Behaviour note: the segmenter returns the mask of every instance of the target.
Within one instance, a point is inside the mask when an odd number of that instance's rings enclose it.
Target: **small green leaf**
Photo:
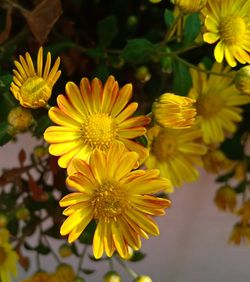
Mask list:
[[[164,12],[164,17],[165,23],[168,28],[172,26],[174,22],[175,19],[173,15],[172,11],[171,11],[167,9],[165,9]]]
[[[247,186],[245,181],[241,182],[238,186],[235,187],[235,191],[238,195],[240,193],[244,193],[245,189],[246,191]]]
[[[91,274],[95,272],[96,271],[92,269],[82,268],[80,270],[87,275]]]
[[[53,125],[53,124],[47,115],[43,116],[39,119],[37,121],[33,134],[38,137],[41,137],[46,129],[50,126]]]
[[[99,41],[100,45],[104,47],[108,47],[112,42],[112,41],[117,34],[118,33],[117,22],[115,16],[109,16],[104,19],[98,22],[98,29]]]
[[[139,251],[134,251],[132,258],[130,258],[130,262],[131,261],[135,262],[140,261],[145,258],[146,254]]]
[[[173,72],[174,76],[173,83],[173,92],[178,95],[186,96],[188,94],[190,87],[191,89],[192,82],[189,70],[187,66],[186,66],[182,63],[176,60],[174,60],[173,63]]]
[[[222,144],[220,148],[226,155],[226,156],[232,160],[238,160],[243,158],[244,156],[244,148],[241,142],[241,136],[238,135],[240,134],[235,134],[233,138],[229,139],[226,139]]]
[[[200,32],[201,28],[201,21],[200,23],[199,13],[195,13],[188,15],[185,22],[184,31],[184,42],[187,43],[193,42]]]
[[[148,61],[155,51],[155,46],[151,42],[147,40],[142,38],[143,39],[136,39],[128,40],[128,41],[123,51],[122,56],[127,62],[134,63],[144,62]]]
[[[226,182],[231,178],[233,177],[234,173],[233,171],[232,171],[228,173],[217,177],[216,180],[216,182]]]
[[[1,122],[0,125],[0,146],[2,146],[8,142],[12,139],[12,137],[9,133],[9,125],[7,121],[5,122]]]
[[[104,49],[100,47],[95,47],[97,48],[91,48],[87,50],[86,50],[85,54],[95,59],[103,60],[105,58],[105,54]]]

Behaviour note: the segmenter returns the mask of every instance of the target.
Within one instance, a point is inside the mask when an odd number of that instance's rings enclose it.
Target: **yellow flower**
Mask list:
[[[238,90],[247,95],[250,95],[250,65],[248,65],[243,67],[238,71],[237,71],[235,79],[235,84]]]
[[[245,0],[208,0],[206,6],[201,11],[204,17],[206,30],[203,36],[204,41],[211,44],[218,42],[214,50],[214,55],[217,62],[221,63],[225,57],[228,64],[232,67],[236,67],[238,61],[243,64],[250,63],[250,54],[249,56],[250,49],[249,45],[250,37],[250,2]]]
[[[145,127],[150,121],[150,117],[142,116],[131,117],[139,105],[134,102],[127,105],[132,95],[132,84],[127,84],[119,90],[119,85],[111,75],[103,87],[99,79],[94,78],[91,84],[87,78],[83,78],[80,83],[80,89],[72,81],[66,84],[66,96],[62,95],[57,96],[58,107],[52,107],[49,112],[49,118],[59,126],[52,126],[47,129],[44,134],[45,140],[50,143],[49,152],[53,155],[60,156],[58,162],[61,167],[66,168],[73,158],[80,158],[88,162],[90,156],[94,149],[98,148],[105,152],[110,146],[110,145],[118,140],[124,143],[128,150],[137,152],[143,160],[148,154],[147,149],[132,139],[143,135],[146,131]]]
[[[171,1],[181,9],[179,10],[181,10],[186,13],[193,13],[197,12],[206,4],[207,0],[173,0]]]
[[[51,276],[52,275],[48,273],[43,271],[40,271],[36,273],[30,277],[24,280],[21,281],[24,282],[60,282],[58,281],[50,280]]]
[[[209,150],[202,158],[205,170],[209,172],[215,173],[218,174],[224,171],[228,171],[232,169],[235,163],[235,162],[227,158],[226,156],[221,150],[217,149],[215,150]]]
[[[195,106],[197,110],[197,115],[196,120],[200,127],[202,132],[204,142],[208,144],[223,142],[227,133],[233,133],[236,129],[236,123],[242,121],[242,110],[239,106],[246,104],[250,102],[250,97],[241,94],[235,87],[233,83],[233,77],[224,77],[213,75],[208,75],[193,69],[190,70],[192,78],[193,86],[189,92],[188,96],[196,100]],[[227,73],[230,67],[223,68],[222,64],[215,63],[211,70],[215,72]],[[203,69],[203,64],[199,66]]]
[[[69,234],[68,240],[70,243],[76,240],[87,226],[93,219],[98,223],[94,234],[93,243],[93,253],[96,258],[100,258],[104,251],[110,257],[116,249],[120,256],[124,258],[128,257],[128,247],[138,250],[141,246],[140,236],[148,239],[148,234],[155,235],[159,235],[159,230],[156,224],[151,218],[151,216],[164,215],[164,209],[171,205],[169,200],[153,196],[153,194],[166,189],[170,186],[168,179],[158,177],[160,171],[156,170],[145,171],[143,170],[137,170],[131,171],[138,162],[138,154],[134,152],[128,152],[123,144],[119,142],[111,145],[107,153],[97,149],[91,154],[89,163],[79,159],[75,159],[69,171],[69,176],[66,181],[68,186],[77,191],[66,196],[60,200],[60,205],[67,208],[62,213],[68,217],[63,224],[60,231],[63,236]]]
[[[241,221],[243,225],[245,225],[250,224],[250,199],[247,200],[247,201],[243,203],[243,204],[240,208],[237,213],[240,217],[241,215]]]
[[[50,52],[48,52],[44,69],[43,68],[43,49],[44,48],[40,47],[37,57],[37,65],[35,69],[32,59],[30,55],[27,51],[24,57],[20,55],[19,58],[20,62],[18,61],[14,61],[16,68],[13,72],[14,74],[10,89],[15,97],[19,101],[22,106],[29,108],[37,108],[46,106],[52,92],[52,88],[60,76],[61,72],[62,71],[58,71],[59,66],[60,62],[60,58],[57,59],[52,69],[50,71],[51,65],[51,56]]]
[[[170,93],[166,93],[161,95],[153,105],[153,112],[155,116],[156,122],[163,127],[170,128],[185,128],[190,127],[193,123],[195,119],[196,114],[196,110],[193,106],[196,100],[186,97],[180,96]]]
[[[240,245],[241,243],[249,245],[250,243],[250,226],[248,225],[246,226],[240,223],[236,223],[238,224],[235,224],[230,236],[229,241],[229,243],[237,245]]]
[[[217,207],[222,210],[224,211],[228,210],[228,211],[232,212],[235,210],[237,202],[237,195],[234,189],[228,185],[221,187],[218,189],[214,198],[214,201]]]
[[[200,156],[206,153],[207,148],[203,145],[198,143],[197,139],[201,137],[201,134],[199,130],[193,128],[187,129],[165,129],[158,126],[155,126],[149,130],[147,134],[148,138],[148,143],[150,152],[148,157],[145,162],[146,168],[157,168],[160,170],[161,176],[168,178],[172,182],[173,186],[180,187],[185,182],[190,182],[194,181],[198,178],[199,174],[195,166],[197,164],[201,164]]]
[[[70,266],[72,265],[62,264],[58,266],[55,273],[56,273],[56,275],[59,279],[60,282],[73,282],[75,277],[75,274],[73,268]]]
[[[0,232],[0,280],[3,282],[11,282],[12,280],[12,276],[16,276],[17,274],[17,263],[18,257],[16,253],[12,248],[8,241],[9,237],[8,231],[5,229],[1,229]]]

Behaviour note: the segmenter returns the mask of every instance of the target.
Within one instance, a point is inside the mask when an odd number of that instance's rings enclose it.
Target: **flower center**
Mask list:
[[[158,161],[162,161],[163,162],[175,155],[178,150],[178,142],[175,135],[172,134],[165,130],[165,132],[160,133],[154,141],[153,140],[152,149],[153,153],[156,157]]]
[[[0,265],[2,265],[5,261],[7,257],[7,256],[6,252],[4,248],[0,246]]]
[[[221,38],[225,40],[227,44],[231,44],[230,45],[239,43],[239,41],[242,41],[246,32],[246,24],[243,18],[242,17],[238,17],[228,16],[229,17],[225,17],[221,22],[220,26],[220,30]]]
[[[20,89],[21,96],[25,103],[31,105],[35,105],[39,103],[41,107],[41,102],[43,102],[45,106],[47,102],[51,95],[51,88],[42,77],[35,76],[27,79],[23,84]]]
[[[128,208],[129,204],[126,193],[115,183],[111,182],[105,182],[105,183],[99,186],[96,190],[93,196],[91,203],[94,208],[94,217],[97,218],[105,218],[105,220],[114,219],[121,214]]]
[[[107,150],[115,139],[116,133],[116,126],[114,120],[110,117],[106,115],[101,113],[97,113],[90,116],[86,119],[82,125],[82,135],[84,143],[89,144],[94,150],[94,148],[98,148],[104,151]]]
[[[209,118],[213,117],[223,108],[224,104],[223,100],[219,97],[215,95],[205,95],[200,98],[199,97],[196,104],[197,108],[197,111],[198,115],[202,116],[205,118]]]

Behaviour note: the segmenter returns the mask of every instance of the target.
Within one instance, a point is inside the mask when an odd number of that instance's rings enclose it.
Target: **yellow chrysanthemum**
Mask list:
[[[204,142],[208,144],[223,142],[227,133],[233,133],[236,129],[236,123],[242,121],[242,110],[239,106],[246,104],[250,102],[250,97],[243,95],[235,88],[232,77],[225,77],[213,75],[208,76],[207,74],[191,69],[191,73],[193,85],[188,95],[192,98],[196,100],[195,106],[197,110],[197,115],[196,120],[200,127],[202,132]],[[229,71],[229,67],[223,68],[222,64],[215,63],[211,70],[215,72],[227,73]],[[201,69],[204,65],[200,65]]]
[[[57,99],[58,107],[52,107],[49,112],[49,118],[59,126],[50,126],[44,133],[45,140],[50,143],[49,152],[53,155],[60,156],[58,162],[61,167],[66,168],[73,158],[80,158],[88,162],[90,156],[94,149],[97,148],[106,151],[114,141],[119,141],[123,142],[128,150],[137,152],[143,160],[147,156],[148,152],[143,146],[133,140],[135,138],[143,135],[146,131],[145,127],[150,121],[150,117],[142,116],[131,117],[139,105],[135,102],[127,104],[131,97],[132,93],[132,84],[127,84],[119,90],[119,85],[111,75],[103,87],[99,79],[95,78],[90,85],[88,78],[83,78],[80,83],[80,89],[72,81],[66,84],[66,96],[60,94]]]
[[[231,67],[235,67],[238,61],[243,64],[250,63],[250,54],[249,56],[250,48],[250,2],[245,0],[208,0],[206,6],[201,11],[205,19],[205,23],[206,31],[203,36],[205,42],[212,44],[218,41],[214,50],[214,55],[217,62],[221,63],[225,57],[226,60]]]
[[[17,263],[18,257],[16,253],[12,248],[8,241],[8,234],[7,230],[1,228],[0,233],[0,280],[3,282],[11,282],[12,280],[12,276],[16,276],[17,274]]]
[[[200,156],[206,153],[207,148],[203,145],[198,143],[196,140],[202,136],[199,130],[193,128],[187,129],[165,129],[158,126],[155,126],[149,130],[147,134],[148,138],[149,151],[149,157],[146,159],[145,164],[147,168],[157,168],[161,171],[161,176],[168,178],[172,182],[173,186],[180,187],[185,182],[190,182],[194,181],[198,178],[199,174],[194,165],[201,165],[201,161]]]
[[[231,186],[227,185],[220,187],[216,192],[214,199],[214,201],[216,205],[220,210],[233,212],[235,210],[237,203],[237,195],[235,191]]]
[[[250,245],[250,226],[248,225],[244,225],[241,223],[236,223],[232,231],[229,239],[229,243],[237,245],[244,244]]]
[[[192,106],[196,101],[188,97],[179,96],[171,93],[166,93],[161,95],[153,105],[153,112],[155,116],[156,122],[163,127],[170,128],[186,128],[190,127],[193,123],[195,119],[196,113],[196,109]]]
[[[207,0],[173,0],[171,1],[181,9],[179,10],[181,10],[186,13],[193,13],[197,12],[206,4]]]
[[[46,106],[49,99],[51,97],[52,89],[54,85],[60,76],[61,72],[62,71],[58,71],[60,63],[60,58],[57,59],[54,65],[51,70],[51,56],[50,52],[48,52],[44,69],[43,68],[43,49],[44,48],[40,47],[38,52],[37,59],[37,65],[35,69],[32,59],[30,55],[27,51],[24,57],[20,55],[19,58],[20,62],[18,61],[13,61],[16,67],[13,71],[13,75],[14,74],[10,89],[15,97],[20,103],[23,107],[32,108],[37,108]]]
[[[138,154],[134,152],[128,152],[123,144],[119,142],[111,145],[106,154],[97,148],[91,155],[89,163],[79,159],[74,160],[72,166],[70,166],[69,175],[66,182],[68,186],[77,191],[66,196],[60,200],[60,205],[67,208],[62,213],[68,217],[63,224],[60,231],[63,236],[69,234],[68,241],[72,242],[76,240],[87,226],[93,219],[98,223],[94,234],[93,243],[93,253],[96,258],[100,258],[104,251],[110,257],[116,249],[122,258],[128,257],[128,247],[138,250],[141,246],[141,241],[140,236],[148,239],[148,234],[155,235],[159,235],[159,230],[156,224],[150,216],[164,215],[164,209],[171,205],[169,200],[153,196],[154,193],[170,188],[169,180],[158,177],[160,171],[156,170],[143,171],[145,170],[133,170],[138,162]]]

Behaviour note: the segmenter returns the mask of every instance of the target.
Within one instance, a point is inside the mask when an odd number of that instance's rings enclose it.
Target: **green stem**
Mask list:
[[[168,55],[172,56],[172,57],[188,67],[196,70],[200,72],[203,72],[207,74],[219,76],[226,77],[234,78],[234,74],[230,73],[220,73],[204,69],[198,67],[188,62],[184,59],[183,59],[176,54],[174,53],[168,53]]]
[[[83,262],[85,256],[88,248],[88,245],[84,245],[83,251],[80,257],[78,266],[77,271],[77,275],[75,276],[78,276],[81,270],[81,269]]]
[[[166,33],[162,42],[162,45],[164,45],[170,40],[173,35],[178,24],[180,19],[181,19],[183,15],[182,12],[180,12],[175,19],[175,20],[171,26]]]
[[[59,265],[61,262],[59,258],[51,246],[51,245],[47,237],[45,237],[47,236],[43,234],[43,237],[45,241],[49,247],[51,251],[51,253]]]
[[[120,257],[116,256],[114,256],[119,263],[134,279],[138,277],[139,275],[124,262]]]

